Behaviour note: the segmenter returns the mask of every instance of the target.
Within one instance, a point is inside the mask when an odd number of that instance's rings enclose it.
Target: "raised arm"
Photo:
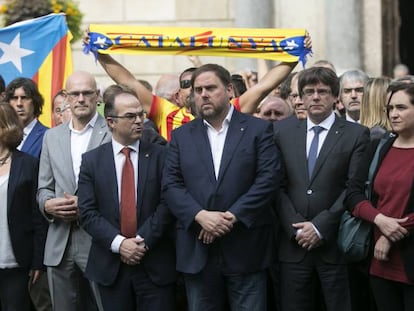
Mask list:
[[[244,93],[240,96],[239,100],[241,112],[251,114],[255,112],[257,107],[263,99],[285,79],[291,73],[295,66],[296,66],[297,62],[292,63],[288,63],[282,62],[270,70],[257,84],[250,88]]]
[[[117,84],[121,84],[133,89],[139,98],[142,105],[145,111],[150,112],[152,103],[153,97],[152,93],[141,83],[133,76],[131,72],[109,55],[102,54],[98,54],[98,60],[101,65],[106,72]]]

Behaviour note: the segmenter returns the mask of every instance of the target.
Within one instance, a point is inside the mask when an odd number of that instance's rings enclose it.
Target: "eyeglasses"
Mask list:
[[[19,99],[23,102],[27,102],[31,100],[31,97],[23,95],[24,96],[12,96],[10,97],[10,101],[18,101]]]
[[[181,80],[180,83],[180,88],[182,89],[186,89],[190,87],[191,85],[191,80]]]
[[[328,89],[312,89],[308,88],[303,90],[303,94],[308,97],[310,97],[314,95],[315,93],[321,97],[327,96],[327,95],[331,94],[331,91]]]
[[[113,115],[107,117],[122,119],[125,119],[130,122],[134,122],[137,118],[138,116],[141,119],[143,119],[145,115],[145,112],[143,111],[136,113],[128,113],[124,115],[120,116],[117,116]]]
[[[66,95],[70,98],[68,99],[74,100],[78,99],[80,96],[81,95],[86,98],[91,98],[98,93],[97,92],[96,90],[88,90],[86,91],[80,91],[66,92]]]
[[[345,94],[349,94],[353,91],[355,91],[355,92],[360,94],[364,93],[364,87],[358,87],[356,88],[343,88],[342,92]]]

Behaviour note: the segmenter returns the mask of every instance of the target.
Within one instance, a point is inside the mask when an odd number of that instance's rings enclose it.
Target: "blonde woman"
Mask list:
[[[386,77],[381,77],[377,78],[370,78],[366,83],[364,87],[364,94],[362,101],[360,116],[360,123],[370,129],[371,139],[381,138],[387,131],[391,130],[390,122],[387,116],[386,105],[387,89],[390,83],[391,79]]]

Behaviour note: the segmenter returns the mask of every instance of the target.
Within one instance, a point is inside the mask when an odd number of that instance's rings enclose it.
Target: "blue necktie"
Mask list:
[[[315,126],[311,129],[314,131],[314,136],[310,146],[308,157],[308,166],[309,178],[311,178],[316,161],[318,153],[319,137],[320,131],[321,133],[324,129],[325,128],[319,126]]]

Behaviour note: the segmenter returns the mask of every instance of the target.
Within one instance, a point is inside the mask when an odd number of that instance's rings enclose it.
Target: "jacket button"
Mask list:
[[[307,191],[308,196],[309,194],[310,196],[313,192],[313,190],[309,189]]]

